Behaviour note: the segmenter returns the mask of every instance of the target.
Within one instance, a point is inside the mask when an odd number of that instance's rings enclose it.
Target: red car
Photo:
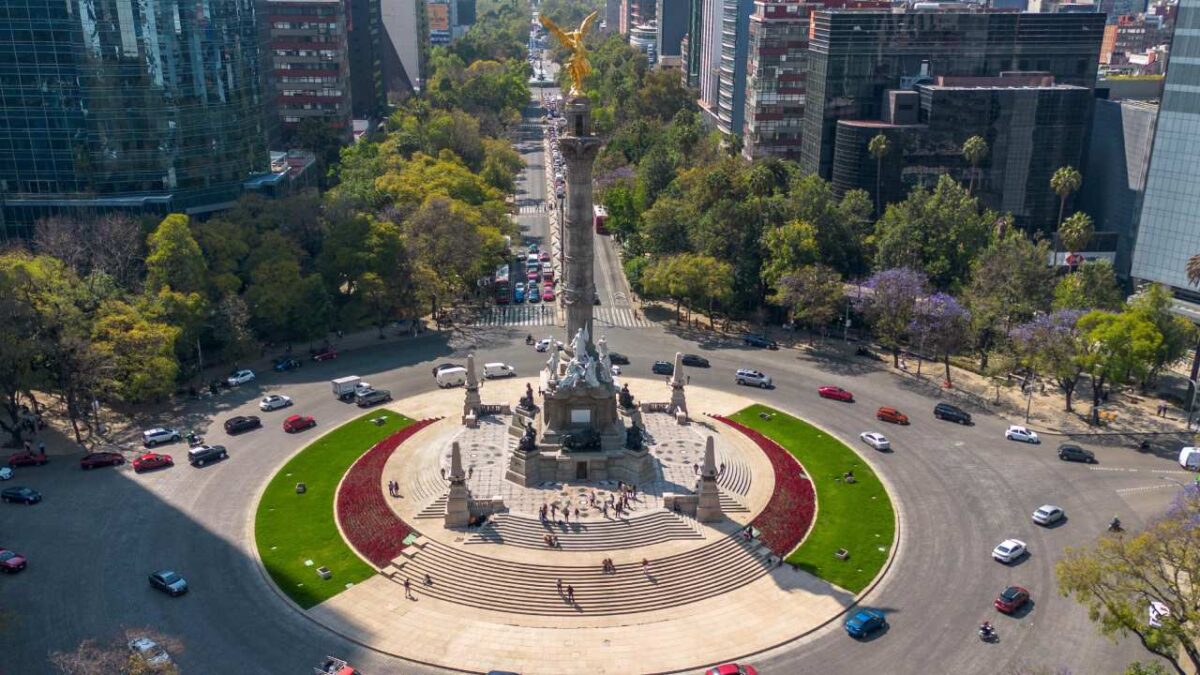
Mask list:
[[[292,415],[285,419],[282,426],[284,431],[289,433],[301,431],[316,426],[315,420],[312,416]]]
[[[25,569],[27,562],[25,557],[12,551],[4,549],[0,549],[0,569],[7,573],[17,572]]]
[[[1028,591],[1022,587],[1016,586],[1009,586],[994,600],[994,607],[1003,614],[1012,614],[1026,604],[1030,599],[1030,595]]]
[[[139,473],[143,471],[173,466],[173,460],[170,455],[155,453],[146,453],[133,460],[133,467],[134,471]]]
[[[95,453],[90,453],[81,459],[80,464],[81,468],[85,470],[103,466],[117,466],[125,464],[125,458],[120,453],[114,452],[99,452]]]
[[[853,402],[854,398],[852,393],[839,387],[833,386],[823,386],[818,389],[819,397],[838,400],[848,402]]]
[[[553,287],[551,284],[547,284],[543,287],[542,296],[543,301],[552,301],[555,299],[555,295]]]
[[[758,671],[753,666],[747,665],[741,665],[734,663],[729,663],[717,666],[706,671],[705,675],[758,675]]]
[[[884,421],[902,425],[909,425],[909,420],[906,415],[894,408],[885,406],[879,408],[876,414],[877,419]]]
[[[319,362],[336,359],[337,357],[337,353],[335,349],[331,347],[323,347],[314,351],[312,355],[313,361]]]
[[[45,465],[49,460],[45,454],[35,453],[32,451],[20,451],[9,456],[8,463],[10,467],[38,465]]]

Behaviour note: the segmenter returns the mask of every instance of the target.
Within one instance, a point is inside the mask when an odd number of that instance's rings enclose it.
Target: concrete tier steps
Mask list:
[[[670,540],[703,539],[703,535],[686,521],[666,510],[657,510],[630,518],[597,521],[569,522],[565,526],[555,522],[543,522],[534,518],[508,513],[496,515],[488,524],[466,539],[467,544],[491,543],[538,549],[547,549],[543,539],[548,533],[557,536],[561,549],[582,551],[587,550],[602,551],[642,547]]]
[[[726,462],[725,472],[718,479],[718,483],[724,490],[745,496],[749,492],[751,481],[750,470],[744,462],[732,458],[722,460]]]
[[[448,492],[444,492],[433,501],[421,510],[416,516],[417,519],[423,519],[440,518],[444,516],[446,512],[446,506],[448,499]]]
[[[449,486],[449,482],[443,478],[438,473],[431,471],[427,471],[421,473],[417,478],[416,482],[409,497],[419,502],[428,500],[445,493]]]
[[[768,573],[767,551],[755,543],[745,544],[735,535],[688,552],[652,561],[649,574],[644,574],[638,564],[620,565],[614,574],[602,573],[599,554],[595,565],[580,567],[532,565],[483,557],[435,542],[410,552],[384,570],[384,574],[400,584],[409,579],[415,592],[460,605],[500,612],[533,615],[561,616],[630,614],[679,607],[736,590]],[[574,587],[575,604],[568,604],[555,585],[557,580]],[[426,573],[434,583],[425,585]]]
[[[751,510],[745,506],[735,497],[729,494],[722,489],[719,493],[719,499],[723,513],[747,513]]]

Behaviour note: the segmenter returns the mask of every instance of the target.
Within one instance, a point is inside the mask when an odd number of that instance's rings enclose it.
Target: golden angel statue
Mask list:
[[[564,31],[544,15],[539,15],[539,20],[558,40],[561,44],[571,52],[566,65],[569,74],[572,80],[571,94],[582,94],[584,78],[593,71],[587,59],[587,54],[584,44],[584,37],[596,18],[598,12],[593,12],[584,19],[577,30],[571,31]]]

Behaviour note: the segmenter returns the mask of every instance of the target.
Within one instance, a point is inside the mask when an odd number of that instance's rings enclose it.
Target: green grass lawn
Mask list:
[[[337,485],[354,461],[376,443],[413,423],[410,419],[393,412],[372,411],[325,435],[298,453],[272,479],[263,496],[256,515],[255,534],[258,551],[266,569],[277,585],[301,607],[309,608],[345,590],[345,584],[363,581],[374,574],[374,570],[354,553],[339,533],[334,519],[334,502]],[[331,580],[322,580],[314,570],[322,565],[335,572]],[[388,423],[378,426],[367,421],[382,415],[389,417]],[[307,492],[301,495],[296,494],[295,487],[298,482],[306,482]]]
[[[815,522],[807,538],[785,560],[844,589],[857,593],[867,586],[886,562],[894,542],[895,530],[894,510],[885,489],[876,475],[854,451],[827,433],[799,419],[762,405],[754,405],[735,414],[730,418],[766,435],[791,453],[804,466],[814,485],[818,508]],[[848,470],[852,470],[857,483],[845,484],[839,479]],[[838,548],[844,548],[851,554],[846,561],[839,560],[834,553]],[[771,414],[771,419],[765,421],[758,416],[762,411]]]

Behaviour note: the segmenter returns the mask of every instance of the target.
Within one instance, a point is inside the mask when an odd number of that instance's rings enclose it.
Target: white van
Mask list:
[[[1179,463],[1183,468],[1195,471],[1200,471],[1200,448],[1192,447],[1185,447],[1181,449],[1179,457]]]
[[[486,379],[493,379],[498,378],[511,377],[516,375],[515,370],[511,365],[498,362],[484,364],[483,374]]]
[[[467,372],[465,368],[461,367],[453,367],[451,368],[445,368],[437,372],[435,379],[439,387],[443,388],[447,388],[465,385]]]

